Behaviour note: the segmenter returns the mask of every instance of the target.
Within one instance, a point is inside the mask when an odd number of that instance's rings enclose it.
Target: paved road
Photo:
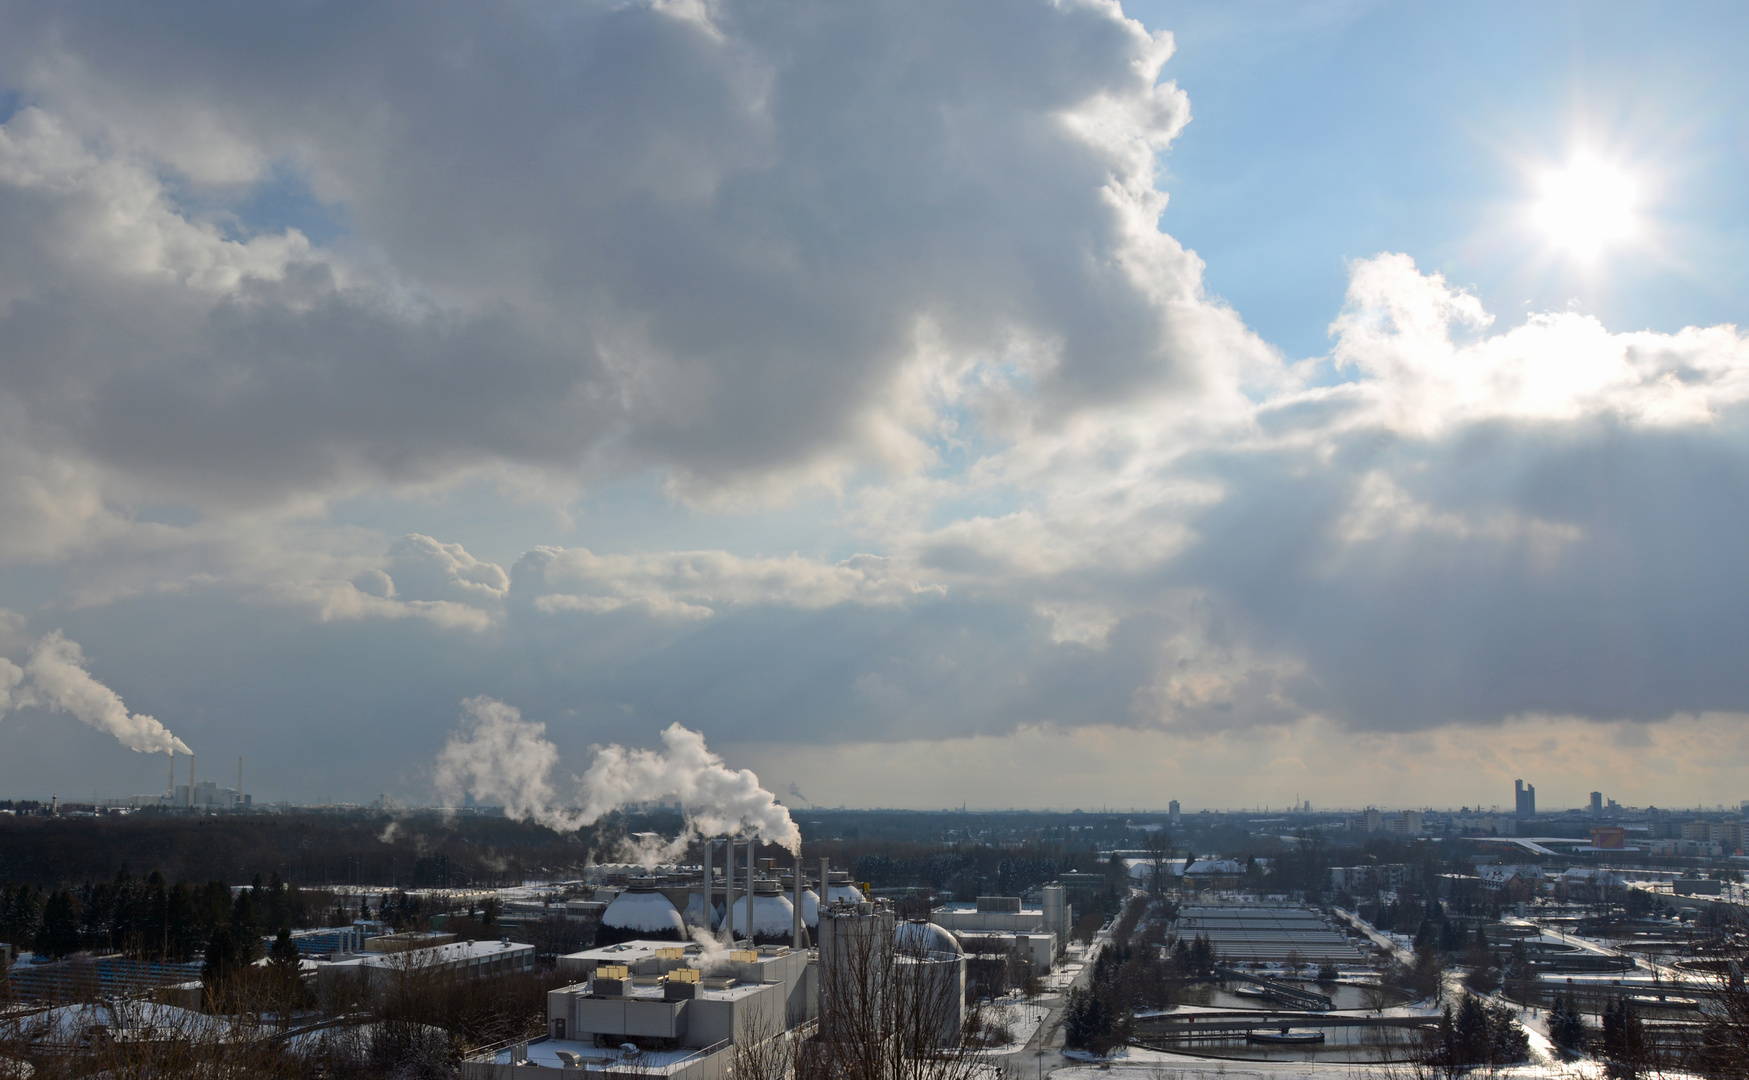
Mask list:
[[[1019,1079],[1029,1077],[1040,1080],[1054,1069],[1070,1063],[1062,1054],[1064,1043],[1062,1023],[1070,991],[1088,986],[1097,956],[1110,941],[1109,929],[1122,917],[1115,918],[1096,934],[1083,959],[1082,969],[1056,999],[1040,999],[1049,1010],[1024,1048],[1001,1059],[1004,1076]],[[1138,889],[1126,903],[1145,902],[1145,896]]]

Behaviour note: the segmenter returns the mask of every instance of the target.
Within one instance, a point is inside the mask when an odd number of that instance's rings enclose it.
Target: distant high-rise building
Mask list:
[[[1176,800],[1169,801],[1169,821],[1171,825],[1175,827],[1180,824],[1180,803]]]
[[[1527,785],[1520,779],[1515,781],[1515,801],[1516,817],[1521,820],[1534,817],[1536,813],[1534,785]]]
[[[1590,812],[1592,816],[1602,816],[1603,810],[1603,796],[1601,792],[1594,791],[1590,793]]]

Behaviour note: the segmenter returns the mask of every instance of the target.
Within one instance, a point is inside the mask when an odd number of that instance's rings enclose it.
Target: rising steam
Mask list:
[[[524,720],[516,708],[484,696],[464,700],[464,726],[450,740],[437,760],[437,789],[449,800],[468,790],[480,801],[503,804],[507,816],[540,822],[560,831],[576,829],[630,803],[677,798],[683,807],[685,828],[679,838],[669,844],[642,842],[629,854],[632,861],[650,863],[678,857],[695,837],[730,834],[751,835],[798,853],[801,836],[789,813],[749,770],[732,770],[707,748],[702,735],[675,723],[661,733],[667,750],[627,749],[618,745],[595,748],[596,760],[580,780],[574,807],[563,807],[550,777],[558,761],[557,748],[545,738],[545,724]]]
[[[518,709],[484,695],[463,700],[464,728],[451,737],[437,760],[436,779],[438,790],[448,800],[470,791],[479,802],[503,806],[507,817],[537,821],[559,831],[570,831],[588,823],[575,813],[561,810],[549,777],[558,760],[557,748],[544,737],[545,724],[523,720]]]
[[[131,714],[118,694],[89,675],[81,647],[57,630],[37,641],[31,648],[24,668],[0,657],[0,717],[13,708],[40,706],[67,712],[88,725],[109,733],[133,751],[148,753],[171,752],[190,753],[188,746],[150,715]]]

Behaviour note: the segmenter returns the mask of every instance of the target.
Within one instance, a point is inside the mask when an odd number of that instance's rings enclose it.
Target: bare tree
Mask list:
[[[1164,895],[1167,866],[1171,858],[1173,850],[1171,837],[1167,832],[1161,830],[1151,834],[1147,843],[1147,848],[1151,872],[1150,888],[1152,895],[1158,898]]]
[[[964,1029],[964,957],[915,945],[907,947],[890,911],[836,917],[823,911],[821,922],[821,1011],[819,1032],[799,1061],[798,1074],[808,1080],[971,1080],[989,1066],[986,1057],[968,1043]]]
[[[1704,1071],[1714,1075],[1738,1080],[1749,1077],[1749,918],[1733,908],[1707,952],[1704,962],[1712,971],[1718,1015],[1704,1033],[1700,1054]]]
[[[743,1020],[732,1051],[730,1069],[735,1080],[792,1080],[796,1075],[800,1041],[811,1029],[792,1029],[785,1032],[772,1016],[760,1014]]]

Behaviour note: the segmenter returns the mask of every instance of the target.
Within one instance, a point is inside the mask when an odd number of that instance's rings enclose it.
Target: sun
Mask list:
[[[1539,178],[1539,196],[1531,211],[1533,223],[1558,249],[1583,262],[1593,262],[1607,250],[1635,240],[1641,228],[1638,215],[1639,185],[1628,171],[1590,154],[1576,154],[1564,166],[1544,172]]]

